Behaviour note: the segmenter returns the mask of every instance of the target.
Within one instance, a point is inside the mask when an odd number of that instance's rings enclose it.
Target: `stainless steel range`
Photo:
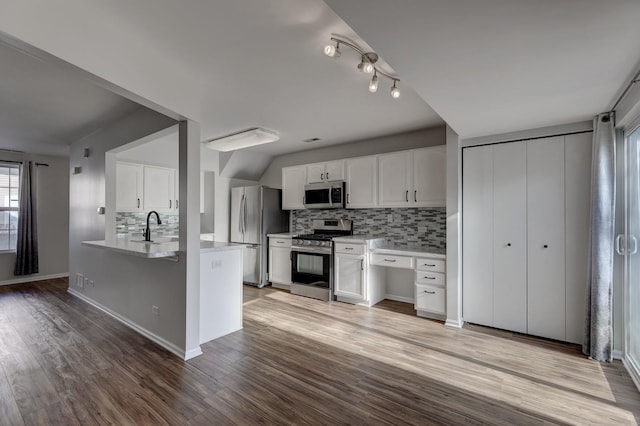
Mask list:
[[[352,221],[345,219],[337,220],[312,220],[314,233],[296,236],[292,238],[291,260],[292,268],[292,276],[291,293],[322,300],[333,300],[334,279],[333,264],[333,245],[332,238],[340,236],[352,235]]]

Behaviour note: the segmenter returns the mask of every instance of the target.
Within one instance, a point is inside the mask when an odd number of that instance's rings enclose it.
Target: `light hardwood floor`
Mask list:
[[[245,287],[244,329],[202,346],[205,354],[185,363],[96,309],[66,293],[67,281],[62,279],[0,288],[0,424],[209,424],[502,424],[507,425],[546,424],[636,424],[640,419],[640,396],[619,361],[609,365],[587,360],[575,346],[474,326],[457,330],[443,327],[442,323],[414,317],[411,305],[386,301],[373,308],[323,302],[291,295],[282,291]]]

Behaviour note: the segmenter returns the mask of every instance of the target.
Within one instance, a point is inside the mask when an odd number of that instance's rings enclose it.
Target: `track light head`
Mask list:
[[[372,93],[376,93],[378,89],[378,79],[377,72],[374,72],[374,74],[370,82],[369,87],[369,91]]]
[[[398,87],[396,86],[397,80],[394,80],[393,85],[391,88],[390,93],[392,97],[392,98],[396,99],[400,97],[400,91]]]
[[[340,57],[341,53],[339,49],[339,42],[337,42],[335,46],[331,44],[329,44],[324,47],[324,54],[330,57],[336,58]]]

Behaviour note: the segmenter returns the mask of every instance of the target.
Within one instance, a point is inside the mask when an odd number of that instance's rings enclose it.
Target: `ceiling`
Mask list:
[[[588,120],[598,113],[609,110],[639,65],[640,53],[640,2],[633,0],[604,1],[600,0],[460,0],[456,1],[442,0],[405,1],[400,8],[397,3],[384,0],[325,0],[328,4],[395,68],[462,138],[468,138]]]
[[[199,120],[203,141],[257,126],[278,131],[281,141],[246,150],[270,156],[424,128],[443,125],[442,119],[403,81],[399,85],[403,93],[399,99],[392,99],[389,93],[391,82],[381,78],[379,93],[372,94],[367,91],[370,76],[355,69],[361,58],[354,52],[344,48],[342,57],[334,60],[324,55],[322,50],[333,32],[359,41],[357,35],[321,0],[275,0],[193,1],[188,8],[179,2],[144,0],[134,2],[113,0],[109,2],[88,2],[92,9],[85,3],[72,12],[76,22],[85,19],[84,12],[117,26],[121,51],[95,50],[92,55],[112,55],[107,62],[123,63],[118,55],[125,51],[127,58],[146,54],[151,62],[160,55],[181,66],[175,70],[172,85],[190,85],[189,93],[199,93],[189,100],[198,104]],[[50,93],[57,80],[47,80],[44,70],[31,78],[41,82],[38,88],[52,100],[65,97],[68,90],[57,93]],[[89,100],[77,98],[64,104],[78,105],[78,111],[97,111],[97,104],[106,106],[106,101],[97,90],[93,109],[79,106],[85,104],[91,107]],[[65,137],[83,133],[70,125],[79,117],[60,107],[69,117],[66,121],[57,115],[49,121],[69,123]],[[149,81],[167,71],[164,66],[138,71],[149,75]],[[39,117],[45,117],[47,112],[38,107]],[[308,138],[320,138],[318,142],[304,143]],[[84,28],[98,25],[86,20]],[[61,55],[63,60],[74,63],[73,58]],[[178,79],[178,75],[185,76],[184,83]],[[132,60],[127,62],[132,68],[136,62]],[[136,87],[125,87],[134,93]],[[121,39],[129,40],[124,47]],[[33,117],[25,116],[25,123]]]
[[[41,154],[66,156],[69,152],[69,144],[139,108],[136,104],[84,80],[72,76],[59,68],[0,43],[0,62],[1,66],[0,81],[0,149],[8,149]]]
[[[640,1],[564,0],[560,2],[551,0],[434,0],[395,2],[380,0],[239,0],[229,1],[191,0],[188,7],[170,0],[98,0],[45,2],[27,0],[3,4],[6,12],[0,15],[0,31],[52,55],[118,87],[131,99],[143,100],[200,122],[203,141],[258,125],[280,132],[280,142],[244,150],[265,157],[440,125],[446,120],[463,138],[583,121],[609,108],[638,65],[640,53]],[[0,58],[4,70],[0,77],[0,147],[62,152],[67,144],[136,106],[82,81],[66,79],[62,70],[29,57],[7,57],[13,52],[4,52]],[[401,78],[402,96],[397,101],[388,96],[389,83],[383,79],[378,94],[367,92],[368,76],[357,72],[358,55],[345,48],[341,59],[329,59],[321,51],[333,32],[372,46]],[[305,143],[303,139],[320,138],[319,142]]]

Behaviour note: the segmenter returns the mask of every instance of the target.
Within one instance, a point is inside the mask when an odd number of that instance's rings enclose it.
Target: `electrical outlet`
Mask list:
[[[388,214],[387,217],[387,221],[388,223],[392,223],[393,221],[393,214]]]
[[[76,286],[80,288],[83,288],[84,286],[84,278],[82,274],[76,274]]]
[[[89,278],[85,276],[84,278],[83,287],[87,287],[89,284]]]
[[[374,225],[374,220],[372,219],[366,219],[366,224],[369,225]]]
[[[159,307],[154,305],[152,307],[152,314],[158,316],[159,314]]]
[[[422,234],[426,234],[427,232],[427,227],[421,226],[419,226],[418,229],[418,233]]]
[[[213,261],[212,262],[212,269],[221,268],[222,266],[222,261],[220,260],[215,260]]]
[[[128,218],[126,223],[129,225],[135,225],[136,222],[134,218]]]
[[[93,280],[89,280],[89,284],[91,287],[95,287],[95,281]]]

